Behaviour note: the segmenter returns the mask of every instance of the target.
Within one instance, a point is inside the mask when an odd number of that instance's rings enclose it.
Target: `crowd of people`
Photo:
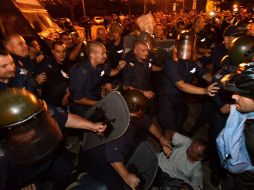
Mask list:
[[[51,54],[46,54],[36,39],[28,39],[18,34],[9,35],[1,42],[0,53],[0,105],[4,105],[0,123],[0,190],[23,189],[43,189],[47,181],[52,182],[52,189],[70,189],[75,190],[98,189],[119,190],[127,186],[133,189],[138,189],[141,178],[127,169],[126,162],[139,143],[151,134],[160,145],[161,151],[158,155],[159,168],[153,186],[162,189],[204,189],[203,180],[202,162],[208,160],[211,171],[211,183],[215,186],[221,185],[222,190],[254,189],[253,142],[254,92],[254,12],[244,9],[238,14],[224,11],[212,17],[204,13],[183,12],[166,15],[161,13],[154,13],[153,32],[141,31],[134,18],[119,19],[115,14],[111,16],[107,23],[97,29],[96,38],[92,39],[89,29],[90,25],[86,27],[87,36],[79,37],[75,31],[63,32],[51,45]],[[77,135],[82,142],[81,134],[88,130],[100,135],[108,128],[102,122],[92,122],[85,118],[86,112],[113,90],[119,90],[125,99],[129,109],[131,119],[127,130],[122,137],[86,151],[81,148],[77,156],[69,152],[63,141],[71,135]],[[55,122],[63,135],[63,139],[51,153],[44,156],[45,151],[35,138],[53,143],[54,139],[45,136],[38,130],[35,136],[32,125],[25,133],[26,138],[17,137],[14,129],[21,127],[25,128],[32,121],[40,117],[34,108],[41,98],[48,105],[40,104]],[[193,95],[202,106],[194,125],[191,129],[187,130],[182,126],[188,115],[188,102]],[[44,158],[34,161],[31,153],[31,163],[20,163],[22,156],[29,152],[27,146],[38,149],[37,153]],[[209,125],[208,139],[200,138],[191,139],[199,128]],[[19,97],[25,101],[21,112],[15,112]],[[168,47],[160,47],[161,42],[168,42]],[[49,125],[49,120],[40,120],[45,125]],[[14,131],[6,138],[8,130]],[[18,147],[25,153],[19,155]],[[74,164],[75,157],[79,158],[78,163]]]

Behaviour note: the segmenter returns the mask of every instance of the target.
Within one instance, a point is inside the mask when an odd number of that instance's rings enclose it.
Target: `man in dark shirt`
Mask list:
[[[191,39],[192,33],[187,32],[185,33],[181,33],[182,37],[179,38],[177,48],[174,54],[172,59],[167,62],[164,69],[163,88],[163,96],[160,97],[159,102],[159,107],[158,120],[162,128],[166,130],[174,130],[182,133],[182,125],[187,115],[187,104],[185,98],[185,93],[194,94],[205,94],[210,96],[214,96],[218,89],[218,87],[215,87],[216,83],[212,84],[206,88],[198,87],[192,84],[191,84],[197,72],[200,77],[210,82],[212,77],[208,74],[201,64],[194,60],[191,53],[195,46],[191,47],[191,42],[187,42]]]
[[[46,60],[41,63],[36,70],[36,73],[40,74],[41,73],[45,73],[46,77],[45,81],[40,85],[41,93],[43,99],[46,96],[50,93],[49,90],[50,88],[52,91],[52,85],[57,83],[54,82],[57,81],[62,81],[66,83],[67,84],[68,83],[69,73],[70,68],[66,61],[66,48],[65,44],[61,41],[57,41],[53,43],[52,48],[52,56],[47,57]]]
[[[31,60],[30,59],[28,55],[28,47],[23,37],[19,35],[12,35],[5,38],[4,44],[7,50],[10,52],[16,66],[16,73],[15,78],[17,79],[15,85],[16,86],[20,88],[23,87],[35,94],[37,93],[38,84],[41,84],[45,79],[46,78],[45,73],[42,73],[36,76],[35,75],[34,70],[35,72],[36,63]]]
[[[110,83],[107,83],[108,80],[107,77],[116,75],[124,66],[126,62],[120,62],[118,66],[114,69],[111,69],[104,64],[107,57],[106,54],[106,49],[102,43],[95,41],[93,41],[87,44],[87,54],[88,58],[83,62],[78,64],[73,67],[70,73],[70,89],[71,97],[72,103],[71,101],[70,108],[71,112],[75,113],[81,116],[84,116],[86,111],[92,106],[96,104],[101,97],[102,88],[104,88],[104,91],[111,91],[112,87]]]
[[[82,169],[89,172],[93,177],[99,181],[103,182],[110,190],[115,190],[124,189],[124,184],[126,184],[132,189],[136,189],[139,183],[140,183],[140,179],[133,173],[128,170],[125,165],[129,155],[131,155],[139,143],[141,139],[135,139],[136,131],[140,128],[146,129],[150,133],[157,139],[162,147],[165,154],[169,156],[171,152],[171,147],[168,140],[163,136],[158,126],[154,124],[150,118],[144,115],[144,111],[146,106],[146,98],[140,91],[136,90],[128,91],[124,96],[130,112],[131,120],[127,130],[122,137],[95,148],[89,150],[84,152],[83,150],[81,153],[81,158],[80,162]]]
[[[148,99],[152,99],[153,98],[155,94],[151,91],[150,82],[150,76],[152,71],[160,71],[161,69],[160,67],[153,65],[149,57],[149,51],[148,46],[146,42],[141,40],[136,42],[135,42],[134,46],[133,51],[130,55],[125,57],[124,59],[127,63],[125,68],[123,69],[122,74],[122,82],[124,90],[132,89],[136,89],[143,93]]]
[[[46,171],[46,176],[50,177],[55,183],[55,189],[64,189],[68,183],[69,175],[72,170],[72,165],[71,160],[69,156],[65,150],[61,149],[58,154],[42,163],[44,164],[33,166],[27,166],[21,167],[17,165],[1,155],[0,158],[0,170],[1,174],[0,185],[0,189],[9,189],[13,188],[15,189],[20,188],[31,183],[39,182],[40,180],[45,178],[45,173]],[[105,130],[106,126],[99,123],[93,123],[86,120],[78,116],[67,112],[59,108],[49,106],[49,111],[51,115],[56,121],[60,129],[67,127],[88,130],[92,131],[99,134]],[[12,58],[8,52],[4,49],[0,47],[0,90],[10,87],[15,87],[14,85],[10,86],[12,78],[15,76],[15,66]]]

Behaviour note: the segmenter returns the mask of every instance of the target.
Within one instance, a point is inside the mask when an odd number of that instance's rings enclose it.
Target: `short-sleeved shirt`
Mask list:
[[[227,50],[224,44],[216,46],[212,48],[211,49],[212,53],[211,53],[213,68],[213,74],[214,74],[220,69],[222,65],[221,64],[221,59],[227,54]]]
[[[100,65],[95,68],[91,65],[90,61],[87,58],[87,60],[74,66],[73,67],[70,73],[70,88],[71,96],[70,96],[72,100],[79,100],[83,98],[88,98],[94,100],[99,100],[101,97],[101,86],[105,83],[107,82],[107,78],[109,75],[110,71],[111,70],[104,65]],[[91,106],[86,106],[74,103],[72,108],[71,109],[79,110],[83,113]]]
[[[163,81],[162,79],[163,84],[163,88],[164,94],[169,95],[180,95],[183,93],[176,87],[176,83],[182,80],[186,83],[191,83],[196,75],[200,76],[198,77],[202,77],[207,73],[207,69],[203,68],[201,64],[197,62],[190,62],[180,61],[176,62],[171,59],[165,65],[164,70]]]
[[[122,71],[122,84],[128,86],[132,86],[135,88],[141,89],[144,90],[148,90],[151,88],[150,85],[150,80],[152,69],[152,59],[149,58],[149,59],[143,61],[142,63],[137,60],[134,55],[131,55],[127,58],[126,56],[124,59],[126,62],[127,63],[125,67]]]
[[[61,107],[57,107],[49,104],[47,104],[48,106],[48,110],[50,114],[56,121],[58,125],[58,126],[61,130],[62,132],[64,128],[68,118],[68,112],[62,108]]]
[[[159,153],[158,156],[159,166],[162,170],[163,172],[167,173],[170,177],[180,179],[189,184],[196,190],[197,189],[202,189],[203,185],[203,176],[201,162],[199,161],[195,162],[191,162],[187,157],[186,151],[191,144],[192,143],[191,139],[188,138],[178,133],[175,133],[172,140],[172,144],[174,145],[172,153],[169,159],[166,157],[163,152]]]

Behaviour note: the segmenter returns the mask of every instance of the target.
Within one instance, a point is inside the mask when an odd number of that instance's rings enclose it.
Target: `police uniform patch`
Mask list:
[[[20,70],[19,74],[22,75],[27,75],[28,73],[29,72],[25,69],[21,68],[18,70]]]
[[[122,50],[118,50],[117,53],[120,54],[123,52],[123,48]]]
[[[192,68],[194,69],[190,70],[190,73],[195,73],[196,72],[196,68]]]
[[[105,70],[101,71],[100,75],[101,77],[105,75],[105,71],[103,71]]]

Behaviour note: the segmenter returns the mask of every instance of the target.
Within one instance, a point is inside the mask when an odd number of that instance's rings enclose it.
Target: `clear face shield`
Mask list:
[[[188,32],[182,32],[178,37],[177,51],[177,55],[179,60],[189,61],[193,61],[194,60],[195,50],[195,35]]]

